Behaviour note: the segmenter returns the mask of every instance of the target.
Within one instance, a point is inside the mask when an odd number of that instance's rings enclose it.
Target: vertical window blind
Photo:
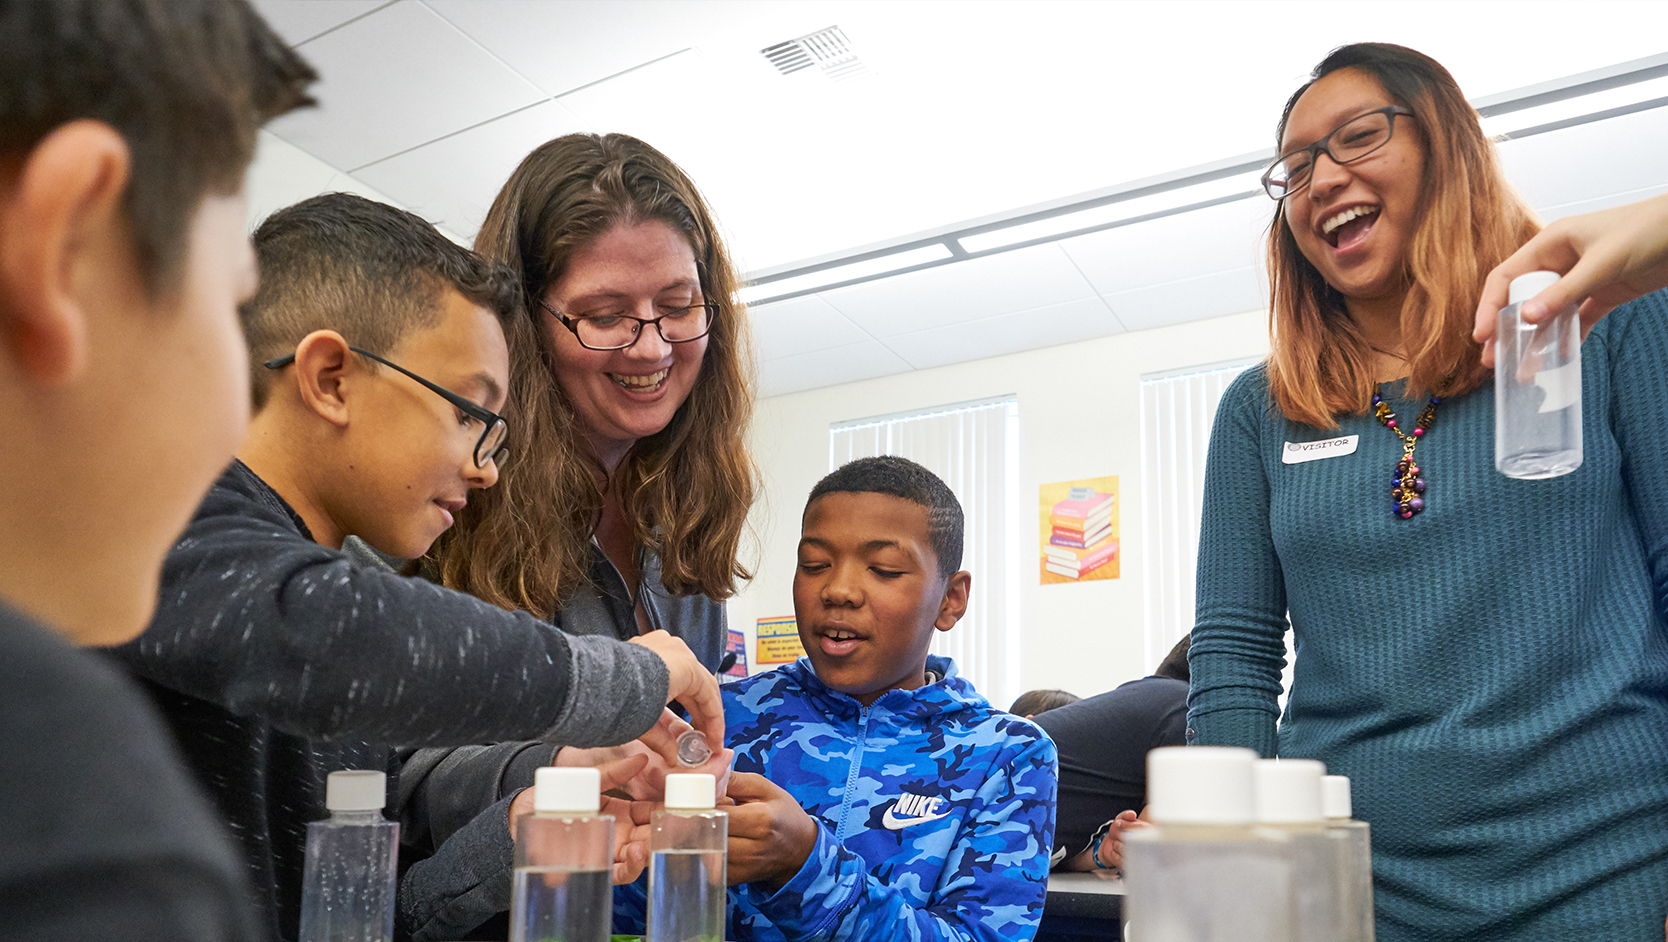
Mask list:
[[[928,410],[835,423],[830,427],[829,470],[858,458],[887,454],[911,459],[940,476],[956,495],[965,515],[964,551],[961,567],[973,575],[968,612],[953,631],[936,633],[930,651],[953,658],[959,669],[996,707],[1004,708],[1019,691],[1019,546],[1023,534],[1018,496],[1018,402],[1013,396],[948,405]]]
[[[1146,667],[1150,672],[1194,625],[1196,570],[1200,519],[1209,438],[1218,404],[1229,383],[1258,360],[1204,366],[1143,376],[1140,384],[1142,473],[1143,595]]]

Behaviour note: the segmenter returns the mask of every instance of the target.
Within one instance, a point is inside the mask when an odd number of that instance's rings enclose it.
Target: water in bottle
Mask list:
[[[1521,304],[1559,279],[1555,272],[1532,272],[1513,279],[1509,287],[1509,305],[1498,314],[1495,348],[1496,467],[1505,476],[1522,479],[1543,479],[1571,473],[1583,462],[1580,350],[1581,334],[1576,309],[1570,306],[1537,326],[1521,319]]]
[[[300,932],[300,942],[386,942],[392,938],[399,825],[382,817],[386,796],[385,773],[375,771],[337,771],[327,777],[326,802],[331,818],[307,825]]]
[[[545,767],[535,771],[534,813],[517,817],[512,893],[510,942],[607,942],[611,932],[614,817],[600,813],[600,772],[594,768]]]
[[[1322,780],[1323,813],[1326,819],[1327,834],[1334,844],[1335,866],[1342,875],[1346,915],[1343,930],[1339,937],[1342,942],[1374,942],[1375,936],[1370,837],[1370,826],[1365,822],[1353,819],[1350,780],[1345,776],[1327,775]]]
[[[723,942],[726,913],[727,814],[715,809],[715,779],[709,774],[673,774],[666,776],[665,807],[651,816],[650,853],[646,942]]]
[[[1126,831],[1124,854],[1124,938],[1145,942],[1287,942],[1293,939],[1291,840],[1283,833],[1254,826],[1252,768],[1257,756],[1252,750],[1221,747],[1164,747],[1148,753],[1148,811],[1157,826]]]

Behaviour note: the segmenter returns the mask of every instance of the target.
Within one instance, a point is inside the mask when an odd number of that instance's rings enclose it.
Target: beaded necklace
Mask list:
[[[1403,455],[1396,468],[1391,491],[1393,514],[1402,519],[1409,519],[1425,508],[1424,494],[1428,485],[1414,459],[1416,444],[1433,424],[1436,408],[1441,402],[1440,397],[1432,396],[1417,418],[1411,435],[1403,432],[1398,426],[1397,416],[1383,400],[1382,396],[1375,394],[1371,401],[1376,419],[1399,437],[1403,447]]]

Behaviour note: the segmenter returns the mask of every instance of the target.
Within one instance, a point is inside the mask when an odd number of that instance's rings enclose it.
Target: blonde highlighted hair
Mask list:
[[[557,280],[576,251],[615,227],[659,220],[685,236],[693,247],[703,298],[719,306],[696,385],[664,430],[635,442],[612,478],[637,543],[661,557],[663,586],[674,594],[728,598],[751,573],[737,558],[758,475],[745,441],[753,404],[750,346],[744,308],[734,297],[740,283],[709,210],[693,183],[670,159],[640,140],[622,134],[571,134],[546,142],[526,157],[498,194],[477,237],[476,251],[511,268],[521,278],[528,309],[506,330],[513,374],[506,413],[515,452],[495,487],[475,494],[455,525],[437,541],[422,565],[445,584],[498,605],[547,617],[589,580],[590,542],[603,508],[605,471],[587,441],[574,406],[556,381],[552,340],[537,315],[538,303]]]
[[[1401,312],[1401,337],[1409,368],[1408,396],[1455,395],[1477,388],[1492,374],[1480,364],[1480,346],[1471,339],[1473,317],[1487,273],[1540,230],[1538,218],[1504,178],[1493,143],[1482,131],[1478,117],[1447,70],[1431,57],[1394,44],[1362,43],[1337,48],[1315,67],[1310,80],[1289,98],[1275,138],[1281,142],[1293,107],[1314,82],[1340,69],[1355,69],[1376,79],[1396,103],[1414,112],[1425,154],[1425,178],[1420,191],[1417,227],[1407,251],[1404,276],[1409,287]],[[1268,234],[1271,347],[1268,372],[1272,400],[1286,418],[1321,428],[1335,428],[1337,416],[1366,411],[1374,391],[1373,350],[1348,313],[1344,297],[1303,257],[1282,211],[1278,211]]]

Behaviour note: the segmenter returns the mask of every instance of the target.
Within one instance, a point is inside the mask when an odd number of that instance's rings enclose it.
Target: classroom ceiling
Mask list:
[[[1335,45],[1366,39],[1407,43],[1445,62],[1472,100],[1668,51],[1668,2],[1601,2],[945,2],[737,2],[721,0],[255,0],[263,15],[321,71],[320,107],[274,121],[271,133],[467,239],[519,158],[545,139],[572,131],[625,131],[649,141],[683,165],[708,195],[744,271],[768,274],[908,239],[914,235],[1265,149],[1281,105],[1309,67]],[[1273,205],[1260,197],[754,307],[764,395],[779,394],[1259,308],[1258,242]],[[1540,211],[1555,216],[1668,190],[1668,106],[1502,144],[1512,179]],[[836,27],[804,44],[835,57],[785,74],[763,50]]]

